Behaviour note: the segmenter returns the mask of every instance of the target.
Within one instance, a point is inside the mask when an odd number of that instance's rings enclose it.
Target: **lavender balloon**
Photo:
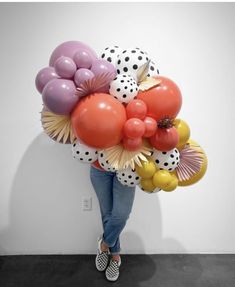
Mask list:
[[[90,54],[90,55],[92,59],[93,60],[97,59],[97,56],[94,50],[87,45],[79,41],[67,41],[69,42],[65,42],[58,46],[53,52],[50,58],[50,66],[54,66],[55,62],[59,57],[64,56],[70,57],[72,59],[77,51],[82,49],[83,50]]]
[[[75,92],[76,92],[76,86],[75,86],[73,81],[69,80],[61,79],[55,79],[48,82],[48,83],[44,88],[42,94],[42,98],[44,103],[48,109],[52,112],[57,114],[66,115],[70,113],[75,106],[78,101],[78,97]]]
[[[54,68],[52,67],[47,67],[42,69],[38,72],[38,73],[35,80],[35,84],[37,89],[40,93],[42,93],[43,89],[47,83],[51,80],[58,78],[59,78],[59,75],[57,75]]]
[[[54,67],[57,74],[63,78],[69,79],[73,78],[74,75],[77,69],[75,62],[70,58],[68,57],[62,56],[56,60]]]
[[[84,68],[89,69],[91,67],[92,63],[93,60],[91,55],[85,50],[81,49],[77,51],[74,56],[73,59],[76,64],[78,68]]]
[[[100,59],[100,60],[93,61],[92,65],[91,70],[95,75],[96,76],[100,75],[104,73],[110,73],[110,75],[108,78],[108,82],[110,83],[115,77],[117,73],[116,72],[116,68],[109,62],[105,60]],[[101,92],[108,93],[109,91],[109,84],[107,84],[107,85],[98,90],[97,92]]]
[[[94,77],[93,71],[92,73],[90,70],[83,68],[80,69],[76,71],[78,72],[75,73],[74,80],[77,86],[79,86],[85,81],[90,79]]]

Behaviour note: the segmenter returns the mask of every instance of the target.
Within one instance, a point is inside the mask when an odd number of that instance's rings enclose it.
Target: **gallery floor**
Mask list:
[[[122,264],[120,268],[120,276],[117,282],[108,282],[105,278],[105,274],[96,270],[94,263],[95,255],[28,255],[0,256],[0,286],[3,287],[62,287],[87,287],[112,286],[139,287],[137,286],[156,287],[197,287],[231,287],[235,286],[235,255],[179,255],[122,255]]]

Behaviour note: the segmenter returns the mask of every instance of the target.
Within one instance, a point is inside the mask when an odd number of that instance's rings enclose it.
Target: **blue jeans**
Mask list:
[[[132,208],[135,195],[135,187],[130,187],[122,185],[118,180],[116,176],[116,173],[112,172],[103,171],[96,168],[91,165],[90,171],[90,175],[91,181],[99,202],[100,208],[103,227],[103,241],[109,248],[111,255],[119,254],[120,250],[120,240],[119,236],[125,226],[130,213]]]

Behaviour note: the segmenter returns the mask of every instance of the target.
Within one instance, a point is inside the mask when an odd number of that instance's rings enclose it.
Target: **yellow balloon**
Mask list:
[[[160,170],[156,172],[153,177],[153,183],[155,187],[158,187],[162,189],[166,188],[170,183],[172,180],[172,175],[166,170]]]
[[[193,176],[189,179],[184,181],[180,181],[179,179],[178,185],[181,186],[188,186],[193,184],[197,182],[203,177],[206,172],[208,163],[207,157],[204,151],[199,145],[198,143],[190,139],[187,143],[189,143],[191,147],[192,148],[200,152],[201,152],[203,160],[201,167],[198,173]],[[194,146],[195,145],[197,146]]]
[[[150,160],[146,162],[144,161],[140,162],[142,163],[142,166],[140,166],[136,164],[136,170],[139,176],[145,179],[147,179],[152,178],[154,174],[157,170],[157,167],[155,163],[152,159],[148,159]]]
[[[175,174],[171,174],[172,178],[171,183],[170,181],[169,185],[166,186],[163,190],[167,192],[170,192],[176,189],[178,185],[178,179],[176,175]]]
[[[140,184],[144,191],[152,192],[156,188],[153,183],[152,180],[153,179],[146,179],[142,178],[140,182]]]
[[[181,119],[175,119],[173,125],[174,123],[174,126],[177,130],[179,137],[179,141],[176,147],[178,150],[182,149],[189,139],[190,137],[190,129],[187,123]]]

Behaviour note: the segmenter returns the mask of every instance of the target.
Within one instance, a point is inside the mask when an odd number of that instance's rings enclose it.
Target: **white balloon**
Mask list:
[[[175,148],[171,150],[166,152],[155,149],[153,151],[152,157],[157,165],[160,169],[164,169],[169,171],[173,171],[178,165],[180,161],[180,156],[179,152],[177,148]]]
[[[118,170],[116,174],[118,181],[124,185],[131,187],[133,187],[139,184],[140,182],[140,176],[136,173],[135,169],[133,169],[130,167],[126,168],[128,169]]]
[[[110,83],[110,87],[109,92],[112,96],[118,100],[123,103],[128,103],[136,97],[138,93],[138,87],[137,83],[134,78],[130,75],[126,74],[120,74],[122,75],[117,75],[115,79]]]
[[[155,62],[151,61],[150,64],[148,74],[147,76],[150,77],[157,76],[159,74],[159,70],[158,70],[156,65]]]
[[[95,162],[98,158],[98,151],[95,149],[79,142],[78,140],[77,142],[72,145],[72,153],[73,157],[81,162],[86,163],[91,163]]]
[[[117,57],[117,61],[116,66],[118,75],[119,74],[123,74],[123,73],[132,75],[136,80],[137,78],[137,73],[140,67],[147,63],[150,59],[147,53],[143,51],[138,48],[131,48],[126,50],[125,50]]]
[[[103,169],[107,171],[114,172],[116,171],[116,169],[110,165],[109,161],[106,159],[106,155],[105,151],[102,151],[98,152],[98,161],[100,165]]]
[[[109,46],[111,47],[107,47],[102,51],[101,56],[101,58],[106,60],[110,62],[111,62],[115,67],[118,56],[123,50],[121,47],[117,46]]]

